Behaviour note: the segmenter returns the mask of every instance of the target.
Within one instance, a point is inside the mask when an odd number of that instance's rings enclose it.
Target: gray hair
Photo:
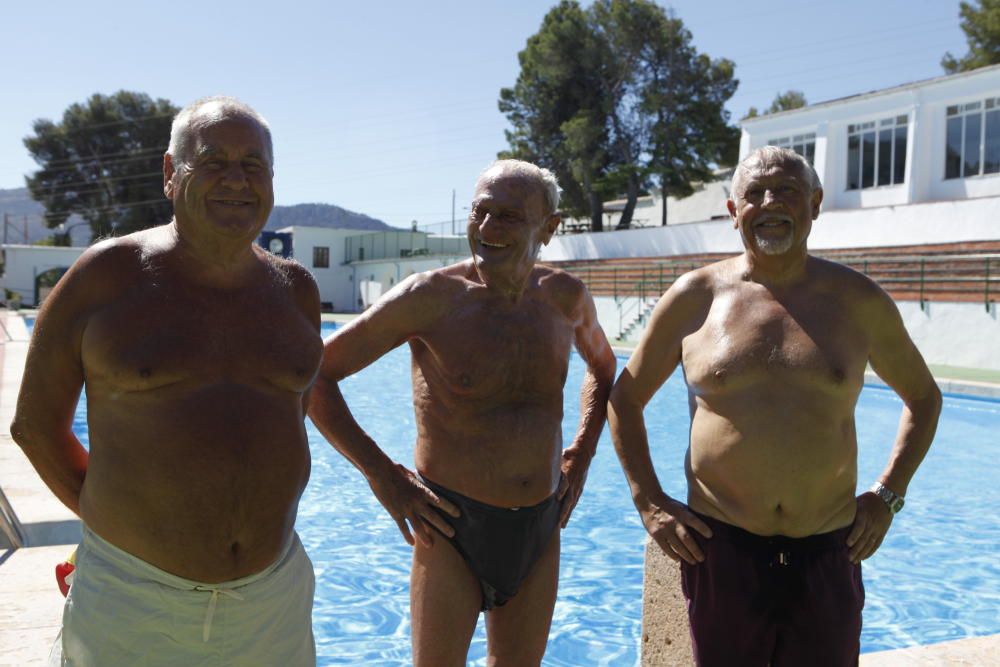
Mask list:
[[[191,157],[191,132],[199,113],[204,107],[216,106],[210,117],[211,122],[224,118],[244,118],[256,122],[262,129],[265,134],[268,164],[273,168],[273,145],[269,124],[257,111],[245,103],[233,97],[219,95],[201,98],[184,107],[173,119],[167,152],[178,165],[187,163]]]
[[[543,192],[547,213],[557,213],[560,197],[560,192],[557,178],[553,172],[529,162],[515,159],[499,159],[492,163],[480,173],[477,183],[493,171],[500,171],[504,173],[511,174],[536,182]]]
[[[733,200],[739,195],[738,187],[746,174],[774,167],[778,165],[792,163],[798,166],[801,172],[807,179],[812,190],[822,190],[822,185],[816,171],[803,156],[790,149],[767,145],[753,151],[742,160],[736,167],[732,178],[730,195]]]

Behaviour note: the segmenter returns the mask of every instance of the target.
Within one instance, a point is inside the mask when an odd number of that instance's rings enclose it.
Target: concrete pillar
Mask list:
[[[652,539],[647,539],[645,555],[642,638],[640,651],[642,667],[686,667],[694,665],[692,654],[686,605],[682,591],[680,565],[667,557]]]

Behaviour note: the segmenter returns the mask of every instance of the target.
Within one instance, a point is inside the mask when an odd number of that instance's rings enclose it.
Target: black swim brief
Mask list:
[[[453,537],[446,537],[464,559],[480,583],[482,594],[482,610],[486,611],[504,604],[517,593],[519,587],[558,529],[561,504],[554,494],[540,503],[529,507],[506,508],[490,505],[467,497],[420,477],[421,481],[436,494],[457,506],[462,514],[457,519],[441,511],[442,516],[455,532]]]

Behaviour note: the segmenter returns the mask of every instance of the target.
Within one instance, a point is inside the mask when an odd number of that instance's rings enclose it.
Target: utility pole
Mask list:
[[[456,201],[456,192],[453,188],[452,195],[452,227],[451,232],[453,236],[456,234],[455,203]]]
[[[3,240],[3,244],[6,245],[8,241],[8,234],[9,214],[4,212]]]

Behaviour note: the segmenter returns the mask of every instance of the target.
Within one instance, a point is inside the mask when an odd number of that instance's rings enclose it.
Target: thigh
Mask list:
[[[482,602],[482,595],[479,583],[463,559],[449,542],[439,534],[435,534],[432,546],[426,547],[419,540],[414,547],[411,575],[411,634],[415,667],[444,667],[465,665],[469,646],[478,618]]]
[[[701,667],[728,667],[735,665],[750,667],[764,667],[769,664],[776,636],[771,613],[771,600],[768,573],[761,565],[761,559],[716,535],[712,538],[700,540],[706,559],[695,566],[681,562],[683,592],[687,602],[693,653],[696,663]]]
[[[849,562],[847,548],[825,553],[813,560],[802,574],[801,588],[802,594],[790,603],[788,627],[780,633],[773,664],[778,667],[808,664],[815,667],[856,665],[859,657],[864,591],[861,575],[861,566]]]
[[[495,608],[486,613],[489,664],[499,667],[539,665],[545,651],[558,587],[560,552],[560,530],[556,528],[547,546],[522,583],[517,594],[503,605]]]

